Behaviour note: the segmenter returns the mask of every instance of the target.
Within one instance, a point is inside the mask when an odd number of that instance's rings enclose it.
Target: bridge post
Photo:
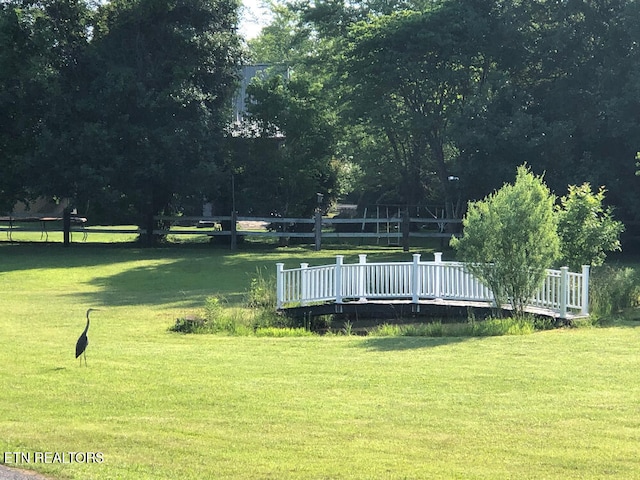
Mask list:
[[[582,302],[581,315],[589,315],[589,279],[590,265],[583,265],[582,268]]]
[[[283,307],[284,280],[283,276],[284,264],[282,263],[276,263],[276,270],[277,268],[276,277],[276,307],[279,311]]]
[[[413,260],[411,276],[412,288],[412,303],[417,304],[416,312],[419,312],[419,297],[420,287],[419,280],[420,282],[419,270],[420,254],[413,254]]]
[[[337,304],[342,304],[342,267],[344,259],[344,255],[336,255],[335,281],[335,300]]]
[[[568,290],[569,286],[568,281],[568,267],[561,267],[560,286],[560,319],[567,319]]]
[[[359,262],[358,289],[359,301],[366,302],[365,290],[366,260],[367,254],[359,254]]]
[[[440,264],[442,263],[442,252],[434,252],[434,261],[435,265],[434,272],[434,287],[435,299],[441,299],[441,277],[442,269]]]
[[[309,265],[308,263],[301,263],[300,265],[301,269],[300,273],[301,279],[301,305],[306,306],[308,302],[309,295],[308,274],[307,270]]]

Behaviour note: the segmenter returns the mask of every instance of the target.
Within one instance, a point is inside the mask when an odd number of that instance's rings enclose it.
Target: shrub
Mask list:
[[[175,324],[168,330],[179,333],[206,333],[205,321],[203,318],[197,317],[183,317],[181,318],[177,318]]]
[[[200,313],[177,319],[174,325],[168,330],[183,333],[225,333],[233,335],[259,335],[279,336],[273,333],[274,329],[289,329],[294,326],[289,318],[276,312],[275,278],[265,275],[263,269],[257,269],[255,275],[251,278],[249,288],[245,295],[245,307],[230,307],[223,296],[210,296],[205,299],[204,305]],[[291,336],[292,332],[283,332],[283,336]],[[297,337],[300,334],[293,332]]]
[[[523,316],[525,307],[543,282],[545,271],[559,254],[559,242],[554,204],[555,199],[541,177],[536,176],[524,165],[518,168],[515,183],[505,185],[498,191],[481,201],[469,203],[468,210],[463,220],[464,234],[460,239],[452,238],[451,245],[457,250],[461,260],[469,262],[469,270],[492,290],[498,307],[506,303],[511,303],[516,315]]]
[[[640,275],[634,269],[627,267],[621,267],[603,266],[592,269],[590,280],[589,307],[592,315],[597,316],[605,316],[621,312],[622,310],[640,305]]]
[[[602,186],[597,193],[592,193],[590,184],[586,183],[581,186],[569,186],[568,195],[561,198],[561,206],[557,209],[558,221],[558,230],[561,240],[561,252],[562,264],[568,266],[574,271],[579,271],[581,265],[587,265],[598,266],[603,264],[606,257],[606,252],[622,250],[619,237],[624,230],[622,223],[613,219],[612,209],[603,207],[605,191]]]
[[[252,324],[254,329],[265,328],[288,328],[293,326],[291,321],[288,317],[270,309],[263,308],[259,309],[252,309],[253,316],[253,320]]]
[[[250,335],[253,331],[252,325],[253,316],[242,309],[238,308],[229,307],[224,297],[218,296],[210,296],[205,299],[204,306],[199,314],[195,315],[190,315],[177,319],[175,324],[168,330],[181,333],[219,333],[223,332],[234,335]]]

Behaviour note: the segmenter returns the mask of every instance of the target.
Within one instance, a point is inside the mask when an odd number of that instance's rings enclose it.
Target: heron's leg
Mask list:
[[[83,354],[85,362],[85,367],[87,366],[86,355],[86,349],[84,353],[83,351]]]

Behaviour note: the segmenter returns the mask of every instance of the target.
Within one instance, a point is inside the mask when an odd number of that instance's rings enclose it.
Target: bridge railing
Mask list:
[[[368,263],[365,254],[359,255],[359,263],[345,264],[343,255],[336,256],[336,264],[310,267],[307,263],[301,263],[299,268],[285,269],[282,263],[277,264],[277,309],[299,305],[304,306],[321,302],[345,303],[351,301],[361,301],[385,299],[405,300],[415,303],[425,300],[449,300],[494,303],[494,296],[490,289],[471,274],[463,262],[442,261],[442,253],[434,253],[434,261],[421,261],[420,254],[414,254],[411,262],[390,262]],[[568,312],[577,312],[583,315],[588,315],[588,298],[589,266],[583,266],[581,273],[569,272],[567,266],[557,270],[547,270],[544,282],[531,301],[530,306],[551,311],[566,319]]]

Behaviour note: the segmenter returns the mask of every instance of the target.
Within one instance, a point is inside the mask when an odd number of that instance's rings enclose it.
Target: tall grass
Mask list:
[[[413,336],[436,337],[479,337],[509,335],[525,335],[533,333],[536,329],[536,320],[532,318],[489,318],[481,321],[471,320],[467,322],[457,323],[444,323],[440,321],[418,324],[384,324],[372,330],[371,335],[384,337],[393,336]]]
[[[594,268],[590,277],[590,311],[593,316],[600,317],[609,317],[620,313],[627,309],[640,306],[640,273],[636,268],[604,265],[604,266]]]

